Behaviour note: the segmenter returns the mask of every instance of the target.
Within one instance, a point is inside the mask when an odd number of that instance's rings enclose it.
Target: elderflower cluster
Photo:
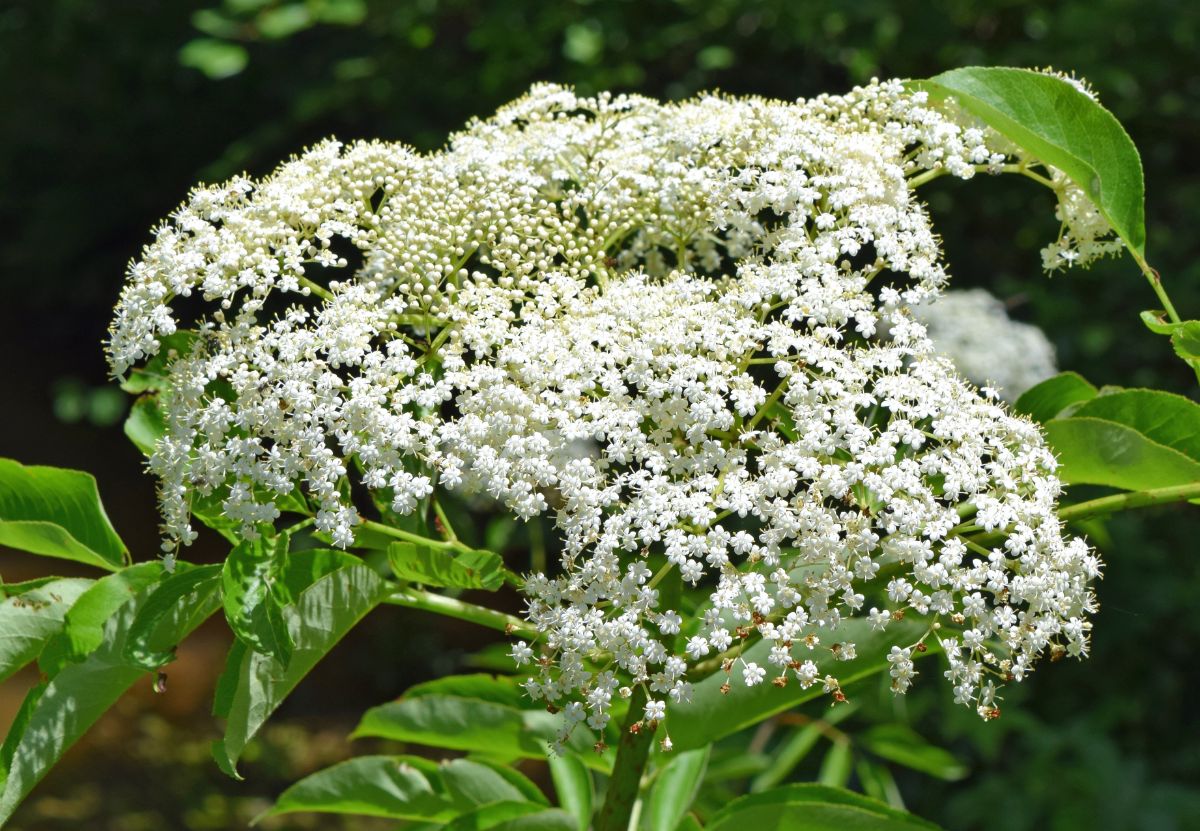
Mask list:
[[[1038,327],[1010,319],[1004,303],[983,289],[949,290],[931,303],[914,308],[913,314],[926,328],[936,350],[951,360],[960,373],[975,384],[995,390],[1005,401],[1014,402],[1024,391],[1057,373],[1054,347]]]
[[[905,614],[927,617],[945,651],[957,699],[987,713],[995,707],[994,676],[1020,678],[1045,649],[1084,653],[1099,562],[1083,541],[1066,537],[1057,518],[1055,461],[1035,426],[978,394],[936,352],[910,308],[936,296],[946,279],[937,238],[908,178],[935,168],[966,178],[1007,158],[997,137],[894,81],[798,102],[707,96],[675,105],[632,96],[585,98],[544,84],[427,156],[392,143],[320,144],[258,182],[242,178],[193,192],[132,266],[111,331],[110,357],[117,374],[153,359],[169,381],[159,396],[166,432],[153,452],[168,548],[192,540],[191,513],[214,503],[247,534],[301,500],[338,546],[353,545],[359,517],[348,483],[358,482],[399,515],[422,509],[435,487],[490,496],[518,517],[553,516],[561,543],[561,562],[527,580],[528,619],[540,636],[513,648],[514,659],[536,666],[526,691],[563,709],[565,737],[577,723],[603,728],[615,699],[637,684],[648,690],[645,719],[659,721],[692,693],[690,669],[756,634],[771,645],[766,664],[729,658],[739,684],[794,683],[840,692],[835,675],[817,670],[819,657],[854,658],[855,643],[821,644],[815,630],[859,617],[882,629]],[[912,682],[914,644],[894,648],[888,660],[898,693]],[[694,614],[664,599],[662,580],[682,581]],[[984,545],[966,541],[967,525],[995,536]]]

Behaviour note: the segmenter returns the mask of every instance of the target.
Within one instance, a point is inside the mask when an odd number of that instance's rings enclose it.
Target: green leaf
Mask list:
[[[525,790],[511,782],[494,767],[477,761],[466,759],[456,759],[444,765],[442,775],[447,790],[457,802],[474,805],[484,805],[496,802],[525,802],[530,801]]]
[[[805,690],[793,679],[782,689],[766,683],[749,688],[735,679],[728,694],[722,694],[721,687],[729,677],[718,671],[694,685],[692,701],[673,706],[670,711],[669,728],[676,750],[688,750],[698,748],[778,713],[826,694],[819,683]],[[810,654],[823,673],[828,672],[837,675],[843,686],[887,669],[886,655],[892,645],[906,645],[915,642],[927,628],[927,623],[911,618],[890,623],[883,632],[873,631],[866,620],[848,620],[835,629],[817,630],[821,643],[854,642],[859,657],[849,661],[833,661],[831,657],[819,658],[816,652]],[[770,644],[760,642],[746,651],[745,658],[765,666]]]
[[[410,687],[405,693],[405,697],[410,698],[433,695],[440,695],[479,699],[518,709],[537,710],[543,709],[528,696],[515,678],[510,676],[497,676],[481,673],[442,677]]]
[[[321,578],[348,566],[361,565],[362,561],[357,557],[347,552],[333,549],[307,549],[290,553],[286,558],[279,576],[279,582],[281,589],[292,603],[305,590]]]
[[[1200,463],[1200,405],[1184,397],[1163,391],[1143,389],[1125,389],[1112,391],[1106,390],[1074,411],[1071,416],[1097,418],[1114,422],[1131,428],[1156,443],[1175,450]]]
[[[1191,361],[1200,360],[1200,321],[1185,321],[1180,324],[1171,337],[1172,344],[1177,355],[1185,361]]]
[[[1102,485],[1128,490],[1143,490],[1180,485],[1200,481],[1200,463],[1176,450],[1156,442],[1134,428],[1099,418],[1071,417],[1049,421],[1043,427],[1047,440],[1061,461],[1057,476],[1065,483]]]
[[[1164,311],[1143,311],[1140,318],[1148,328],[1155,333],[1170,336],[1173,347],[1177,355],[1185,361],[1200,360],[1200,321],[1182,321],[1178,323],[1171,322]]]
[[[674,753],[658,776],[650,792],[646,815],[650,828],[671,831],[676,828],[691,806],[698,792],[706,770],[711,746],[694,750]]]
[[[1063,78],[1023,69],[998,67],[966,67],[946,72],[916,84],[938,99],[953,98],[959,106],[1041,161],[1058,168],[1080,187],[1139,260],[1144,258],[1144,187],[1141,161],[1135,146],[1117,119],[1091,97]]]
[[[95,479],[85,472],[42,466],[25,466],[8,459],[0,459],[0,545],[41,555],[71,560],[113,571],[129,561],[128,551],[114,530],[101,503]]]
[[[288,37],[312,26],[314,22],[308,8],[303,3],[291,3],[274,8],[268,9],[259,14],[256,21],[259,33],[264,37],[270,39],[282,39]]]
[[[46,675],[53,676],[69,663],[81,661],[103,644],[110,618],[134,597],[158,581],[162,574],[162,564],[156,561],[131,566],[96,581],[81,594],[66,614],[61,631],[50,639],[39,657],[39,667]]]
[[[844,787],[849,779],[853,761],[852,748],[849,740],[833,741],[822,762],[818,775],[818,782],[823,785],[838,787]]]
[[[511,801],[488,804],[462,815],[444,827],[443,831],[575,831],[573,819],[565,812],[533,803]]]
[[[404,541],[389,543],[387,550],[389,563],[396,576],[403,580],[437,587],[496,590],[504,583],[504,561],[495,553],[483,550],[446,548],[435,548]]]
[[[288,813],[311,812],[364,815],[396,819],[427,820],[444,822],[454,818],[462,809],[406,757],[386,756],[364,756],[345,761],[301,779],[286,790],[264,817]]]
[[[878,801],[844,789],[810,784],[797,784],[743,797],[734,801],[714,816],[706,827],[707,831],[848,831],[937,831],[937,826]]]
[[[886,803],[895,808],[903,810],[904,806],[899,789],[891,772],[885,765],[873,763],[869,759],[861,758],[856,765],[856,774],[863,790],[868,796]]]
[[[1044,423],[1058,416],[1069,407],[1094,398],[1097,394],[1097,389],[1079,374],[1072,372],[1065,372],[1039,383],[1022,394],[1015,403],[1014,409],[1040,423]]]
[[[243,71],[248,63],[249,55],[245,48],[237,44],[211,38],[197,38],[188,42],[180,49],[178,57],[180,64],[200,71],[212,80],[219,80],[236,75]]]
[[[244,539],[234,547],[224,562],[221,575],[226,620],[234,634],[256,652],[275,658],[285,668],[290,660],[293,646],[283,616],[283,607],[287,601],[282,585],[281,575],[288,556],[289,536],[282,534],[274,537],[263,535],[253,540]]]
[[[300,593],[294,604],[284,609],[283,614],[294,647],[291,660],[286,668],[273,658],[248,650],[240,657],[235,675],[227,665],[216,707],[227,719],[224,738],[213,745],[214,756],[222,770],[237,778],[236,763],[246,745],[295,686],[337,642],[389,593],[389,585],[367,566],[355,562],[319,578]]]
[[[522,758],[545,759],[559,727],[560,718],[543,710],[528,710],[481,699],[439,694],[425,694],[405,697],[367,710],[353,734],[353,738],[374,737],[450,749],[481,753],[498,758]],[[601,756],[591,751],[595,738],[581,726],[574,731],[568,744],[589,767],[607,772],[611,767],[611,757]]]
[[[156,396],[143,395],[135,401],[124,423],[123,429],[126,436],[144,455],[151,456],[158,442],[166,432],[164,417]]]
[[[366,0],[325,0],[314,7],[314,15],[320,22],[337,25],[350,26],[358,25],[365,19],[367,12]]]
[[[857,738],[865,749],[884,759],[947,781],[956,781],[966,776],[967,768],[949,751],[932,744],[903,724],[882,724],[873,727]]]
[[[179,357],[190,353],[193,347],[200,339],[195,331],[181,329],[169,335],[160,337],[159,351],[141,366],[132,368],[128,376],[121,383],[121,390],[135,394],[161,391],[168,386],[168,375],[170,364]]]
[[[36,658],[50,638],[61,630],[66,613],[78,597],[93,584],[92,580],[80,578],[56,578],[22,592],[11,594],[0,602],[0,680],[4,680]]]
[[[588,831],[591,823],[592,808],[595,795],[591,773],[576,755],[569,752],[563,755],[550,754],[548,761],[551,775],[559,803],[576,821],[578,831]]]
[[[539,803],[546,806],[550,805],[549,800],[536,784],[514,767],[487,759],[479,756],[475,756],[462,761],[468,761],[472,763],[482,765],[506,781],[509,787],[513,789],[526,801]],[[443,767],[443,776],[449,767]]]
[[[104,624],[99,644],[79,662],[64,665],[57,674],[31,691],[0,753],[6,773],[0,800],[0,825],[7,821],[21,801],[73,743],[135,682],[146,674],[142,668],[130,665],[123,657],[132,622],[156,589],[152,587],[126,601]],[[173,641],[182,640],[189,632],[197,617],[193,615],[179,621],[180,629],[167,633]]]
[[[190,631],[214,613],[221,605],[220,565],[191,566],[185,563],[178,563],[176,572],[163,579],[155,591],[140,608],[132,624],[126,641],[124,657],[129,664],[148,670],[155,670],[172,661],[178,643],[177,632]]]
[[[784,739],[771,755],[770,765],[751,781],[750,791],[755,793],[767,790],[783,782],[787,777],[812,749],[832,724],[836,725],[858,709],[857,705],[851,702],[846,703],[828,711],[823,718],[793,730],[790,736]]]

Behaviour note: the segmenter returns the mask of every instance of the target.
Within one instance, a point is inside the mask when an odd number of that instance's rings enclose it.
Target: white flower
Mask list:
[[[686,666],[755,632],[776,649],[819,646],[818,629],[863,616],[882,629],[889,612],[863,613],[865,583],[887,568],[895,613],[959,618],[983,639],[966,643],[948,627],[939,631],[957,696],[970,707],[995,704],[982,676],[1005,660],[1022,669],[1053,645],[1083,654],[1099,563],[1084,543],[1064,537],[1056,514],[1056,463],[1036,427],[962,382],[910,311],[937,297],[947,279],[936,232],[907,178],[937,168],[964,178],[1005,163],[1009,146],[959,113],[891,81],[793,103],[711,96],[673,105],[630,96],[585,97],[544,84],[429,155],[388,143],[321,143],[257,182],[242,178],[193,192],[132,266],[110,331],[109,356],[117,374],[159,355],[167,387],[158,395],[166,432],[152,455],[169,551],[194,539],[192,507],[217,499],[246,532],[293,509],[315,514],[315,528],[341,547],[353,545],[361,521],[349,487],[358,483],[398,514],[419,509],[436,486],[494,498],[516,517],[550,515],[561,538],[560,567],[527,580],[528,620],[537,631],[540,656],[526,692],[563,706],[565,736],[576,723],[605,726],[612,700],[640,683],[678,703],[691,696]],[[1095,207],[1064,184],[1062,249],[1089,257],[1109,245]],[[699,621],[662,608],[650,555],[695,589]],[[1007,538],[979,558],[952,535],[961,511]],[[889,656],[895,688],[906,689],[914,672],[909,648]],[[821,678],[810,660],[794,671],[805,687]],[[766,670],[747,663],[741,681],[761,684]],[[653,701],[646,718],[664,718],[666,701]],[[521,642],[511,654],[526,663],[534,650]],[[884,270],[890,283],[874,292],[872,279]]]
[[[645,720],[652,722],[660,721],[665,718],[666,710],[666,704],[662,701],[648,700],[645,706]]]
[[[766,673],[765,669],[753,662],[747,662],[743,669],[743,680],[747,686],[754,686],[760,683],[765,679]]]
[[[925,325],[936,350],[951,360],[959,371],[972,382],[984,386],[982,391],[987,398],[998,394],[1008,401],[1013,402],[1026,390],[1057,372],[1054,348],[1040,328],[1012,320],[1008,316],[1004,303],[982,289],[947,291],[934,301],[914,308],[914,316]]]

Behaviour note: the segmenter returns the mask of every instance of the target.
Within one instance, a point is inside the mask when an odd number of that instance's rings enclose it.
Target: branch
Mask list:
[[[458,619],[467,621],[508,634],[518,634],[531,639],[537,637],[538,633],[529,623],[509,614],[430,592],[408,588],[399,588],[382,601],[388,604],[423,610]]]
[[[1111,495],[1065,507],[1059,510],[1059,517],[1065,521],[1076,521],[1115,512],[1200,498],[1200,481],[1184,485]]]

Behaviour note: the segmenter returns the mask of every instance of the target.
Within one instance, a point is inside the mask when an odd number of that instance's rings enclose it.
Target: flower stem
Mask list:
[[[654,732],[644,724],[635,732],[634,728],[641,720],[646,702],[646,693],[642,685],[636,685],[629,701],[629,710],[622,728],[614,766],[605,801],[596,817],[594,831],[628,831],[631,815],[639,794],[642,776],[646,766]]]
[[[408,588],[398,588],[382,601],[388,604],[423,610],[466,621],[510,634],[517,634],[534,639],[537,635],[537,631],[525,621],[505,613],[434,593]]]

